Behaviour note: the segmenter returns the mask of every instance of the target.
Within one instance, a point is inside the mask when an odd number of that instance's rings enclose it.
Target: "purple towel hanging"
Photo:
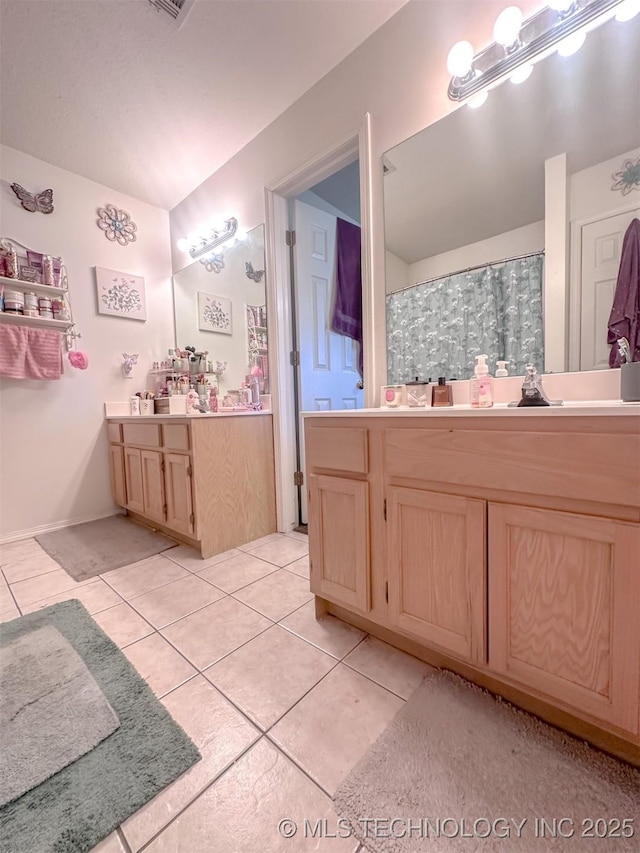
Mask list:
[[[361,264],[361,228],[337,217],[336,240],[336,299],[331,325],[332,330],[352,338],[359,344],[358,355],[358,368],[361,375],[363,370],[362,335],[362,287]]]
[[[640,361],[640,219],[634,218],[627,229],[623,241],[620,264],[612,308],[609,319],[607,342],[612,345],[609,357],[609,367],[618,367],[621,363],[620,353],[617,341],[624,336],[629,342],[633,361]]]

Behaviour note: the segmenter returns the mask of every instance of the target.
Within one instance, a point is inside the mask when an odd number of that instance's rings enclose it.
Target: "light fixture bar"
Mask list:
[[[205,237],[199,237],[197,242],[189,247],[189,253],[191,257],[195,259],[211,251],[218,246],[230,239],[236,232],[238,228],[238,221],[234,216],[224,222],[225,229],[221,230],[212,229],[211,233]]]
[[[579,31],[622,4],[626,0],[587,0],[563,15],[547,6],[523,22],[519,35],[520,45],[511,52],[506,52],[503,46],[495,42],[477,54],[473,60],[473,71],[464,78],[453,77],[449,83],[448,94],[450,99],[459,102],[467,99],[474,94],[508,76],[521,65],[536,61],[573,33]]]

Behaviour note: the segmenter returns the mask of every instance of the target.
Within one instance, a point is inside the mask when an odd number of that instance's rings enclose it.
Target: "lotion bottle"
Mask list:
[[[470,385],[471,408],[488,408],[493,406],[493,377],[490,376],[488,366],[486,362],[487,358],[486,353],[476,356],[475,375],[471,380]]]

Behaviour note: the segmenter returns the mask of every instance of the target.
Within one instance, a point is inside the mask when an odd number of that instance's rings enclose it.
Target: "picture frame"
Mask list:
[[[232,304],[231,299],[202,291],[197,291],[198,328],[202,331],[214,332],[229,335],[233,335],[232,318]]]
[[[146,322],[146,299],[144,278],[138,275],[95,266],[98,313],[113,316]]]

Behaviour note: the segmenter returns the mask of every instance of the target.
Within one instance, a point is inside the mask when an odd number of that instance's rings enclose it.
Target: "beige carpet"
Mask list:
[[[55,627],[47,625],[18,637],[4,647],[0,655],[0,806],[19,797],[90,751],[118,728],[120,724],[117,716],[79,655]]]
[[[550,853],[554,851],[637,853],[640,849],[640,772],[560,732],[452,674],[440,671],[423,682],[394,720],[341,785],[333,800],[339,817],[348,819],[366,849],[375,853],[458,853],[513,851],[517,853]],[[552,837],[553,820],[557,837]]]
[[[176,542],[161,534],[136,523],[122,515],[115,515],[103,519],[71,526],[35,537],[43,549],[76,581],[82,581],[114,569],[133,563],[174,547]]]

